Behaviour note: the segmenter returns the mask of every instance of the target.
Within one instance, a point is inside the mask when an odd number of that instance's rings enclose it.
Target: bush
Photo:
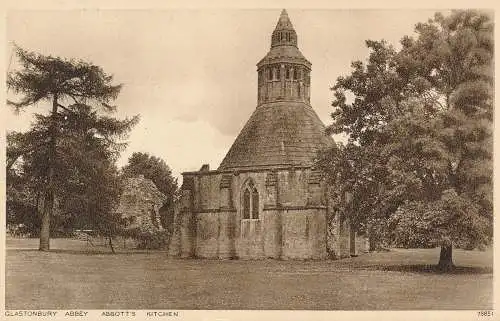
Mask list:
[[[169,234],[167,230],[156,230],[158,231],[153,231],[139,232],[136,237],[136,239],[138,242],[137,249],[164,249],[168,245],[169,239]]]
[[[122,236],[131,238],[137,241],[137,249],[163,249],[167,247],[170,237],[169,230],[157,227],[148,219],[143,219],[137,227],[127,229],[122,232]]]

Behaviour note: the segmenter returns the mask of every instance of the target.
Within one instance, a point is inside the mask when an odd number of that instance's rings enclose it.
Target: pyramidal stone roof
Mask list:
[[[296,102],[278,102],[260,106],[255,110],[238,136],[221,164],[219,170],[241,169],[288,166],[312,166],[319,151],[334,144],[333,139],[325,133],[325,127],[312,108],[304,103]]]
[[[319,151],[334,144],[333,139],[325,133],[325,127],[310,105],[304,101],[283,97],[284,99],[261,104],[257,107],[239,134],[225,157],[219,166],[219,170],[230,170],[290,166],[309,166],[313,165]],[[295,31],[286,11],[283,9],[273,34],[270,51],[257,65],[259,69],[268,66],[274,66],[285,63],[302,65],[310,69],[310,64],[298,49]],[[290,38],[278,37],[283,32],[292,33]]]

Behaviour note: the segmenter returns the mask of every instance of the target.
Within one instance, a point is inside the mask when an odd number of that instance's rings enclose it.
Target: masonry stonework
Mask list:
[[[143,227],[148,227],[154,230],[159,230],[163,229],[160,219],[159,211],[166,201],[166,196],[161,192],[158,189],[152,180],[146,178],[142,175],[138,175],[140,176],[127,178],[124,181],[124,186],[122,194],[120,196],[119,203],[115,211],[128,221],[127,228],[132,229]]]
[[[174,256],[219,259],[314,259],[339,258],[359,254],[362,250],[356,243],[356,236],[350,227],[348,219],[338,217],[328,199],[328,189],[320,172],[314,169],[314,163],[319,151],[334,144],[333,139],[325,133],[325,127],[310,105],[310,80],[311,64],[298,49],[298,37],[285,10],[283,10],[272,36],[270,52],[257,64],[258,82],[257,108],[243,128],[217,170],[210,170],[207,164],[197,172],[184,172],[181,198],[175,212],[174,231],[170,245],[170,254]]]

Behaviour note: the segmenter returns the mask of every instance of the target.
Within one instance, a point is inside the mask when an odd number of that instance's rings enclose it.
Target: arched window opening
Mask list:
[[[296,80],[298,79],[298,73],[296,69],[294,69],[293,74],[293,79]]]
[[[250,210],[251,204],[250,191],[247,189],[244,190],[243,203],[243,218],[246,219],[250,219]]]
[[[272,70],[271,69],[267,69],[267,76],[268,80],[271,80],[272,78]]]
[[[252,192],[252,205],[251,203],[252,211],[252,219],[259,219],[259,196],[257,191],[254,187],[254,189]]]
[[[256,188],[251,181],[243,188],[242,207],[242,219],[259,219],[259,213],[260,209],[259,204],[259,194]]]
[[[286,79],[289,79],[290,77],[290,69],[287,68],[286,71]]]
[[[275,69],[277,70],[276,75],[276,79],[279,80],[280,78],[280,69],[279,68]]]

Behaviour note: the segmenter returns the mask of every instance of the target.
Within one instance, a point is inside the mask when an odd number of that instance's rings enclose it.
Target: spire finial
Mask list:
[[[286,9],[282,9],[277,25],[275,29],[278,30],[293,30],[293,26],[288,16]]]
[[[292,24],[287,13],[286,9],[282,9],[278,22],[275,29],[273,33],[271,47],[281,45],[288,45],[297,46],[297,36]]]

